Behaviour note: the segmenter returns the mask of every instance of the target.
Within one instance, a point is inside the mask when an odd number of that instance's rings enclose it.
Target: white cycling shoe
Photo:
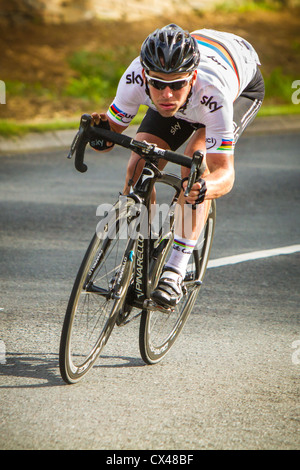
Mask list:
[[[165,308],[172,308],[176,306],[181,299],[183,295],[182,288],[182,284],[183,278],[178,272],[173,269],[169,267],[165,267],[162,274],[157,286],[151,294],[151,299],[156,303],[161,306]]]

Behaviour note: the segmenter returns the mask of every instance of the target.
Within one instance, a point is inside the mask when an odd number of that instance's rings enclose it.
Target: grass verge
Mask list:
[[[29,133],[34,132],[39,133],[63,130],[75,130],[78,128],[80,116],[79,115],[69,120],[56,120],[38,123],[27,123],[10,120],[0,120],[0,136],[5,138],[20,137],[24,136]],[[264,105],[259,112],[258,118],[264,117],[294,115],[300,115],[300,105],[288,104],[284,105]],[[141,106],[138,113],[132,122],[132,125],[136,125],[140,124],[147,108],[146,106]]]

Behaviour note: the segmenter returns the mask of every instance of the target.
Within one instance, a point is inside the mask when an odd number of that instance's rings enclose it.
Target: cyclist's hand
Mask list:
[[[110,125],[107,117],[106,114],[99,114],[95,112],[91,114],[91,115],[93,119],[94,127],[99,128],[103,128],[109,130],[110,130]],[[99,151],[104,151],[112,148],[115,145],[112,143],[100,138],[96,139],[94,139],[89,142],[91,147],[96,150]]]
[[[192,188],[188,197],[186,197],[186,202],[189,204],[195,205],[196,204],[200,204],[204,201],[206,192],[207,191],[206,184],[204,179],[200,178],[199,180],[195,182]],[[182,186],[184,192],[186,188],[188,183],[188,178],[187,178],[182,181]]]

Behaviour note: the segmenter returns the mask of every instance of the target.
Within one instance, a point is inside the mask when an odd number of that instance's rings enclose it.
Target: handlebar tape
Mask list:
[[[125,135],[117,133],[107,129],[90,127],[88,131],[89,135],[89,140],[92,138],[101,138],[101,137],[107,141],[109,141],[126,148],[130,148],[131,147],[132,139],[129,137]]]
[[[189,168],[191,168],[192,163],[192,159],[189,157],[177,153],[170,150],[165,150],[162,158],[163,158],[170,162]]]

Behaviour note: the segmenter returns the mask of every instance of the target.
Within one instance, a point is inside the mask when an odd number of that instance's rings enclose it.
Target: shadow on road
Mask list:
[[[18,383],[14,385],[0,385],[0,389],[27,388],[36,388],[56,386],[66,385],[60,376],[58,369],[58,362],[59,364],[58,354],[31,354],[7,353],[6,358],[6,363],[0,365],[0,376],[5,377],[14,377],[17,379],[25,379],[24,381],[18,380]],[[102,362],[94,366],[94,369],[103,368],[140,367],[145,365],[141,358],[121,356],[113,356],[103,355],[100,359]]]

